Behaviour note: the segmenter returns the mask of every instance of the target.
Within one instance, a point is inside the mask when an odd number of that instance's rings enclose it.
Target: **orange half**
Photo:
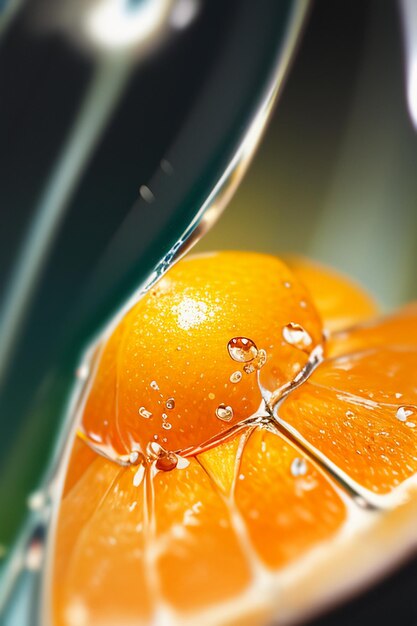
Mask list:
[[[323,268],[314,267],[311,294],[283,264],[270,257],[241,253],[221,253],[178,263],[155,293],[140,301],[115,330],[103,352],[83,413],[82,436],[75,439],[53,534],[50,567],[53,601],[47,612],[53,626],[222,625],[253,625],[296,622],[375,577],[416,546],[417,499],[414,495],[417,463],[414,416],[417,388],[417,350],[415,338],[417,307],[378,322],[364,321],[373,305],[365,312],[363,292],[358,290],[356,304],[346,312],[354,287]],[[328,320],[343,319],[345,312],[353,329],[333,332],[323,349],[329,356],[293,389],[284,386],[299,374],[312,352],[286,344],[281,330],[291,321],[300,325],[318,346],[322,342],[320,317],[327,328]],[[158,469],[158,458],[136,456],[126,468],[91,451],[97,443],[92,434],[121,454],[129,451],[133,435],[146,456],[147,442],[185,451],[166,472]],[[250,337],[257,346],[272,346],[266,363],[247,375],[239,364],[242,379],[233,385],[226,383],[237,367],[226,350],[230,337]],[[175,397],[178,413],[172,413],[172,438],[163,443],[159,419],[133,417],[127,408],[143,402],[152,414],[158,414],[157,390],[147,384],[155,380],[163,396]],[[219,318],[207,316],[183,335],[178,323],[178,307],[185,297],[219,306]],[[285,390],[276,405],[268,408],[268,393],[261,411],[262,381]],[[237,409],[229,423],[212,417],[220,398]],[[339,305],[331,298],[327,314],[325,299],[315,295],[320,279],[339,295]],[[263,302],[264,309],[246,307],[236,312],[229,304]],[[132,368],[143,353],[145,367]],[[216,398],[210,401],[204,376]],[[145,339],[153,348],[142,352]],[[320,305],[320,316],[314,306],[315,297]]]

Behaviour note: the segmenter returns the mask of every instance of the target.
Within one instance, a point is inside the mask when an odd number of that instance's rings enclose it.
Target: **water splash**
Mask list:
[[[310,348],[313,342],[311,337],[307,331],[299,324],[294,322],[290,322],[290,323],[283,327],[282,332],[283,339],[290,345],[300,350],[304,351]]]
[[[227,347],[229,355],[234,361],[242,363],[246,363],[250,362],[256,358],[258,354],[258,350],[256,345],[252,339],[244,337],[234,337],[228,342]]]
[[[223,421],[228,422],[232,420],[233,416],[233,410],[231,406],[222,403],[216,408],[215,413],[217,418]]]

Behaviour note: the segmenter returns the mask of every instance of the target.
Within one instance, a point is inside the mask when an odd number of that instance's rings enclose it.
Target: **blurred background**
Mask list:
[[[261,250],[277,254],[296,253],[310,256],[350,274],[371,291],[386,309],[417,296],[417,136],[409,115],[406,96],[406,79],[399,7],[396,2],[383,1],[315,0],[296,58],[272,120],[250,170],[222,218],[204,238],[196,250],[232,248]]]

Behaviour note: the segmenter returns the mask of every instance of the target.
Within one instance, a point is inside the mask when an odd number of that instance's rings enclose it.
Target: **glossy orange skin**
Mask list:
[[[283,326],[291,322],[300,324],[312,338],[311,349],[322,341],[321,322],[307,291],[284,264],[272,256],[239,252],[224,252],[208,255],[190,257],[180,262],[137,303],[113,333],[103,351],[100,364],[83,414],[83,430],[93,443],[110,444],[120,455],[137,446],[145,451],[147,443],[155,440],[166,449],[183,451],[200,445],[228,429],[232,425],[255,414],[262,401],[256,371],[248,374],[243,369],[244,363],[233,361],[227,349],[228,343],[234,337],[247,337],[267,353],[267,361],[260,371],[261,383],[265,389],[272,391],[293,379],[306,363],[308,354],[283,341]],[[231,406],[234,416],[227,423],[215,416],[218,405]],[[236,370],[242,373],[242,380],[235,384],[229,379]]]
[[[316,309],[324,321],[327,330],[334,331],[347,328],[352,325],[375,317],[379,311],[378,305],[370,295],[350,278],[317,262],[302,257],[290,256],[285,261],[298,278],[308,289],[313,299]]]

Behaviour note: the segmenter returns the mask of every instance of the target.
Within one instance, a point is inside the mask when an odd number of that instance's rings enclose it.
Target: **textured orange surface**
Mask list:
[[[346,328],[354,324],[370,319],[378,313],[378,307],[374,299],[362,288],[349,278],[316,262],[300,257],[293,256],[286,259],[286,261],[299,280],[307,287],[313,299],[317,310],[325,322],[325,327],[332,331]]]
[[[271,568],[284,567],[323,539],[329,539],[343,522],[346,516],[345,507],[340,498],[326,479],[302,454],[280,436],[261,429],[254,433],[249,440],[244,452],[237,482],[235,497],[237,507],[241,512],[251,540],[256,550],[264,562]],[[292,466],[297,463],[302,469],[300,475],[293,475]]]
[[[310,379],[290,396],[279,410],[279,415],[299,431],[301,435],[362,486],[376,493],[387,494],[417,471],[417,349],[387,345],[387,347],[366,349],[362,352],[327,360],[313,373]],[[388,331],[386,339],[388,345],[390,336]]]
[[[290,261],[298,277],[310,290],[310,295],[283,263],[272,257],[246,253],[220,253],[181,261],[156,287],[127,314],[104,347],[84,411],[80,438],[75,439],[58,518],[53,576],[53,613],[55,626],[152,624],[155,616],[168,625],[175,614],[177,624],[186,618],[197,624],[205,611],[215,611],[226,602],[246,602],[255,584],[268,593],[268,582],[259,582],[283,574],[312,554],[328,548],[332,559],[332,541],[349,526],[348,495],[323,464],[293,441],[302,438],[366,491],[382,495],[391,493],[417,472],[417,306],[411,305],[397,314],[377,321],[368,319],[376,309],[371,299],[346,278],[304,260]],[[248,373],[228,354],[227,345],[231,337],[247,337],[267,353],[267,361],[259,371],[260,382],[269,392],[292,380],[305,364],[310,350],[322,341],[320,317],[325,327],[335,329],[324,346],[326,359],[274,410],[293,429],[291,438],[264,409],[264,419],[256,425],[242,424],[240,431],[229,430],[256,411],[262,399],[256,371]],[[197,449],[170,471],[157,471],[153,458],[128,468],[99,456],[86,445],[104,444],[116,455],[155,441],[171,450],[183,450],[221,434],[225,437],[202,452]],[[291,322],[301,326],[313,338],[308,351],[286,343],[282,329]],[[261,623],[262,606],[248,602],[247,626]],[[215,413],[219,403],[233,407],[232,419],[222,422]],[[229,377],[238,370],[242,380],[233,384]],[[212,623],[223,623],[221,609]],[[141,407],[151,415],[138,414]],[[342,321],[350,327],[340,331]],[[167,399],[176,405],[167,409]]]
[[[335,333],[331,336],[328,345],[328,351],[330,355],[343,355],[367,348],[390,345],[393,346],[417,347],[417,303],[411,303],[394,313],[378,319],[374,319],[366,323],[358,324],[346,330]]]
[[[235,337],[245,337],[254,341],[258,349],[267,350],[267,362],[262,369],[262,384],[272,390],[291,380],[307,361],[307,354],[285,343],[282,336],[282,327],[291,322],[301,324],[312,338],[312,347],[321,341],[321,325],[309,295],[283,263],[271,256],[236,252],[228,252],[189,258],[177,264],[127,315],[122,325],[117,328],[104,350],[101,363],[86,406],[83,421],[85,431],[94,442],[110,442],[119,452],[130,450],[134,442],[143,447],[154,438],[168,449],[179,450],[202,443],[255,412],[261,399],[255,373],[243,373],[243,364],[232,360],[227,350],[228,342]],[[233,417],[229,424],[216,418],[216,408],[221,404],[232,407]],[[229,379],[236,370],[242,373],[242,380],[235,384]],[[166,404],[172,398],[176,406],[169,410]]]
[[[275,568],[281,568],[334,534],[343,523],[346,515],[345,506],[330,482],[308,461],[305,476],[292,476],[291,463],[303,456],[279,435],[260,429],[252,433],[245,447],[240,465],[236,460],[240,436],[191,460],[187,468],[154,474],[149,470],[139,487],[134,484],[135,469],[121,469],[109,460],[97,459],[66,495],[61,506],[56,547],[54,618],[57,625],[71,626],[71,611],[83,612],[89,623],[100,624],[148,623],[151,611],[163,604],[180,613],[194,613],[240,595],[250,587],[255,574],[253,561]]]

